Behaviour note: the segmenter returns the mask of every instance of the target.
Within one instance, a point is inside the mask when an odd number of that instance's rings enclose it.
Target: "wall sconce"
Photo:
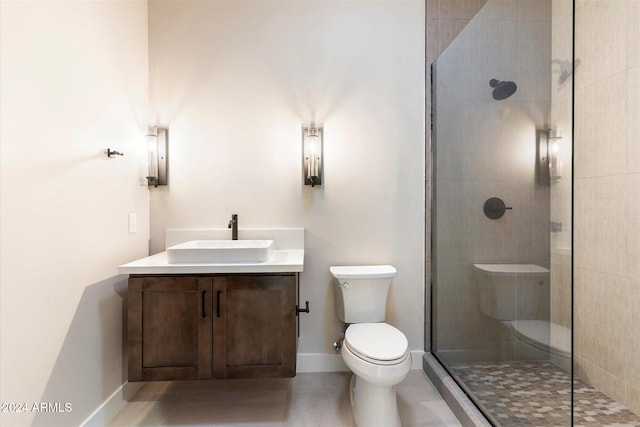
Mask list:
[[[562,138],[557,131],[550,129],[537,129],[537,141],[536,148],[538,160],[537,164],[536,173],[538,178],[538,182],[542,184],[549,184],[556,183],[560,180],[562,173],[562,162],[559,158],[560,142]]]
[[[148,186],[158,187],[160,185],[167,185],[167,149],[168,131],[166,128],[152,127],[146,136],[147,144],[147,150],[148,170],[146,178]]]
[[[302,130],[303,150],[303,171],[304,185],[310,185],[314,187],[322,184],[322,175],[323,137],[323,128],[312,123],[309,127],[303,126]]]

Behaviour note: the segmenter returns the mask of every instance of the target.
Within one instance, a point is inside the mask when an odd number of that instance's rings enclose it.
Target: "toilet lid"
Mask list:
[[[397,271],[393,266],[387,265],[371,265],[367,266],[331,266],[329,269],[333,276],[338,279],[365,279],[388,278],[392,278],[396,276]]]
[[[408,349],[408,342],[403,333],[391,325],[384,323],[362,323],[360,324],[353,324],[348,327],[345,333],[345,342],[351,351],[366,359],[383,362],[394,361],[405,357]]]

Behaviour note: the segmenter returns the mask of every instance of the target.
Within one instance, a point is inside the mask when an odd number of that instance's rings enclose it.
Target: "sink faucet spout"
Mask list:
[[[238,215],[236,214],[232,214],[232,217],[230,221],[229,220],[228,228],[232,230],[232,240],[238,240]]]

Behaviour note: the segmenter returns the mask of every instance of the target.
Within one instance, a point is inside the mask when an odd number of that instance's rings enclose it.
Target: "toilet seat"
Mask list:
[[[377,365],[394,365],[403,362],[409,355],[408,342],[404,334],[393,326],[385,323],[362,323],[351,325],[346,329],[344,343],[353,354],[364,360]]]

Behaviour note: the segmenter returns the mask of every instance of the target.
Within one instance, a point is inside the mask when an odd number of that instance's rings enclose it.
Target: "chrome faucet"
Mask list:
[[[232,231],[232,240],[238,240],[238,215],[236,214],[232,214],[231,220],[229,221],[228,228],[233,230]]]

